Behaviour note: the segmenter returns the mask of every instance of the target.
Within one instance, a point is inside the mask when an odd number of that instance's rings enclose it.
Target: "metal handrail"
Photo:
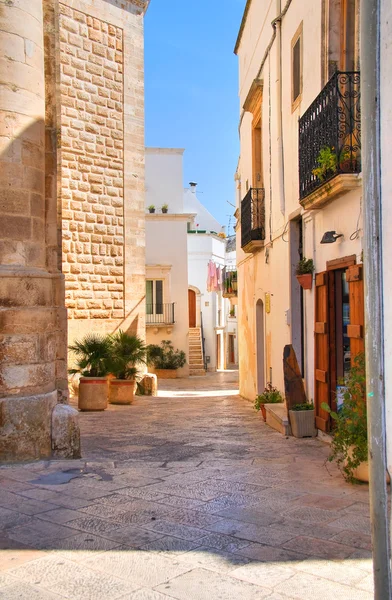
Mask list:
[[[206,372],[207,370],[207,363],[205,349],[205,340],[204,333],[203,320],[203,316],[202,312],[200,313],[201,317],[201,331],[202,349],[202,353],[204,368]]]
[[[265,240],[265,192],[264,188],[250,188],[241,203],[241,247],[243,248],[253,241],[261,241]]]

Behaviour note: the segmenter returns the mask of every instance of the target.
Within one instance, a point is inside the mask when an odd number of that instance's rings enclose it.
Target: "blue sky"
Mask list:
[[[170,0],[151,0],[145,19],[145,87],[146,109],[146,145],[161,147],[185,147],[184,162],[184,186],[190,181],[197,181],[199,199],[223,225],[228,225],[229,216],[235,209],[226,202],[235,203],[234,174],[238,158],[239,146],[237,126],[239,117],[238,96],[238,72],[237,59],[233,51],[246,0]]]

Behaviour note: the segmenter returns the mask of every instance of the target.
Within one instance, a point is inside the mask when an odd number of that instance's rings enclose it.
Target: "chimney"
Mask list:
[[[196,182],[191,182],[189,183],[191,190],[191,192],[194,193],[196,192],[196,188],[197,184]]]

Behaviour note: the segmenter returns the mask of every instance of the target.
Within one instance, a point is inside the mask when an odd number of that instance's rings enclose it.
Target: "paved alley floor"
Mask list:
[[[80,414],[84,459],[76,461],[52,461],[0,467],[0,599],[39,600],[61,599],[79,600],[289,600],[369,600],[373,597],[367,486],[348,486],[334,467],[325,464],[329,448],[316,439],[285,438],[265,425],[250,403],[237,396],[237,372],[228,372],[190,379],[161,382],[159,398],[138,397],[132,406],[110,406],[106,412]]]

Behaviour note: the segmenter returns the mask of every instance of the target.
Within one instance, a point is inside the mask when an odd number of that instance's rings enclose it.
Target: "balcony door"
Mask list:
[[[146,280],[146,323],[157,323],[164,322],[163,288],[163,280],[155,279],[157,280]]]

